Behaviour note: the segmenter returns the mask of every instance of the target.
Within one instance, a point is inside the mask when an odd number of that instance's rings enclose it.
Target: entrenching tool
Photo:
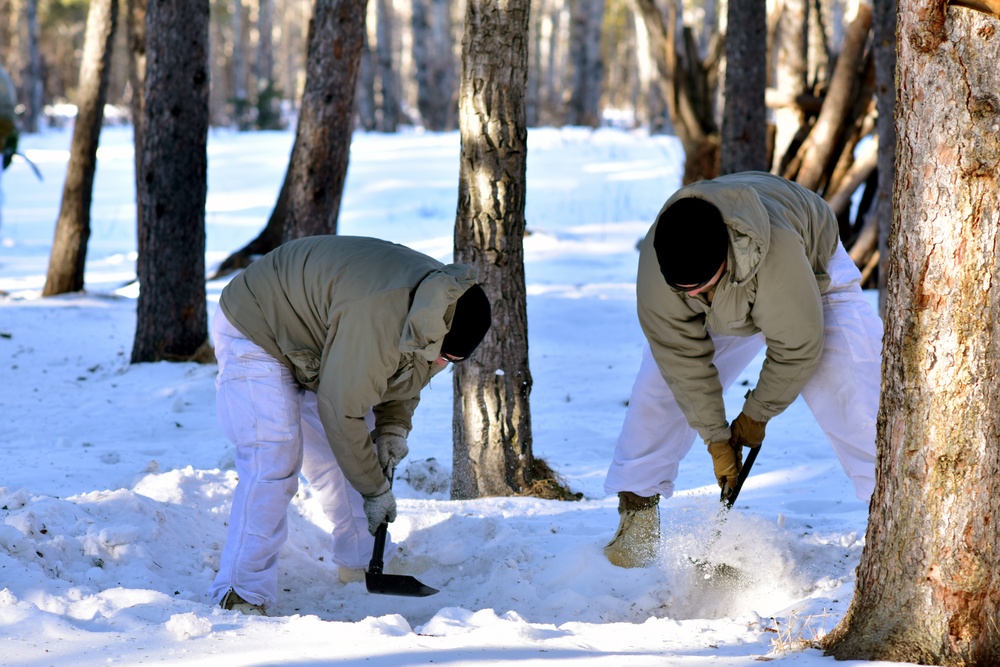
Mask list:
[[[414,597],[425,597],[439,592],[439,590],[422,583],[412,576],[383,574],[383,563],[388,524],[384,521],[376,531],[373,552],[365,577],[368,593]],[[392,474],[387,477],[392,488]]]
[[[720,500],[724,506],[717,516],[717,526],[702,553],[708,554],[717,541],[721,538],[721,525],[728,516],[728,512],[732,507],[736,500],[759,452],[760,446],[752,447],[747,455],[737,479],[737,485],[731,489],[721,489]],[[698,569],[703,575],[705,579],[721,578],[725,580],[738,580],[741,576],[741,571],[733,566],[723,563],[714,563],[706,557],[696,558],[689,556],[688,558]]]

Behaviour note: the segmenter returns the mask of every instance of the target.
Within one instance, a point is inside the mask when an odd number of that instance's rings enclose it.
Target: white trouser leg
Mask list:
[[[304,456],[302,472],[315,493],[328,519],[333,523],[332,540],[332,560],[340,567],[359,569],[367,566],[372,556],[375,538],[368,532],[368,524],[363,508],[363,498],[347,481],[335,459],[318,416],[316,396],[308,391],[302,402],[302,426],[304,438]],[[370,431],[374,428],[374,416],[370,413],[365,417]],[[387,536],[386,553],[390,553],[392,548],[391,540]]]
[[[852,482],[859,500],[868,501],[874,489],[876,422],[880,396],[882,323],[860,288],[860,273],[844,249],[840,246],[831,261],[830,274],[833,283],[823,296],[825,339],[821,363],[802,391],[802,396],[828,438],[842,466]]]
[[[647,342],[644,347],[640,369],[634,384],[621,433],[618,438],[605,484],[607,494],[629,491],[645,498],[659,493],[664,499],[672,496],[680,462],[690,450],[697,434],[689,425],[658,368]],[[748,337],[712,336],[716,350],[714,360],[723,388],[729,387],[764,346],[763,338],[759,335]]]
[[[299,423],[299,402],[302,391],[285,367],[233,327],[219,310],[214,320],[212,333],[219,365],[217,381],[217,416],[221,428],[236,448],[236,468],[239,479],[233,498],[227,537],[220,563],[220,569],[211,588],[211,597],[217,603],[230,588],[251,604],[270,604],[277,599],[277,553],[287,537],[287,508],[296,491],[302,459],[302,435]]]

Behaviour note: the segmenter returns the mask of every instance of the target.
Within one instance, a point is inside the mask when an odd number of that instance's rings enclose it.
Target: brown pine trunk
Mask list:
[[[767,33],[765,1],[758,2],[734,1],[729,3],[725,49],[728,74],[725,81],[725,101],[722,126],[720,171],[723,175],[750,170],[767,171],[766,127],[766,109],[765,105]]]
[[[306,83],[289,170],[288,214],[284,222],[283,239],[288,240],[321,234],[335,234],[348,165],[353,123],[353,107],[364,34],[367,0],[316,0],[309,36],[306,72]]]
[[[136,198],[136,219],[137,229],[141,227],[143,215],[140,193],[141,189],[140,180],[142,159],[142,127],[145,111],[146,28],[146,0],[126,0],[127,21],[128,71],[128,79],[131,90],[130,109],[133,127],[134,167]],[[139,245],[137,252],[142,255],[141,234],[137,234]]]
[[[118,19],[118,0],[94,0],[89,7],[78,91],[77,112],[61,205],[43,293],[46,296],[82,291],[84,287],[84,274],[87,246],[90,234],[90,212],[97,161],[97,152],[108,85],[113,41]]]
[[[209,81],[208,72],[208,35],[209,5],[202,0],[176,0],[172,2],[151,2],[147,8],[147,56],[140,192],[143,216],[140,226],[140,252],[136,266],[140,287],[132,362],[191,359],[205,350],[208,338],[205,287],[205,218]]]
[[[455,261],[473,264],[479,268],[479,279],[493,306],[493,327],[473,357],[454,366],[453,462],[452,499],[513,494],[526,489],[532,464],[532,446],[529,399],[532,382],[528,364],[527,318],[523,250],[527,131],[525,120],[525,94],[529,0],[508,0],[502,8],[495,0],[468,0],[460,98],[461,164],[455,238]]]
[[[894,198],[896,212],[890,250],[882,401],[879,414],[877,480],[866,539],[850,609],[826,642],[828,652],[839,659],[899,661],[941,665],[1000,665],[1000,533],[996,519],[1000,514],[1000,447],[1000,333],[995,324],[1000,318],[997,249],[1000,244],[997,203],[1000,199],[1000,139],[996,131],[1000,49],[995,18],[925,0],[900,0],[898,15],[897,167]]]

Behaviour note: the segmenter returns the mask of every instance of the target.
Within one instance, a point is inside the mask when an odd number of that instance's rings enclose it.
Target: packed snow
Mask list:
[[[264,618],[220,610],[206,596],[219,561],[235,479],[232,448],[215,424],[214,365],[175,363],[129,364],[136,310],[134,185],[130,127],[108,127],[101,136],[84,293],[41,299],[70,145],[69,128],[22,136],[21,148],[44,174],[41,183],[20,159],[4,174],[0,258],[0,411],[0,664],[21,667],[109,665],[452,665],[669,665],[727,667],[767,660],[798,665],[833,665],[814,645],[847,611],[868,516],[801,398],[769,425],[767,440],[735,509],[723,515],[708,453],[697,446],[682,464],[675,497],[662,503],[663,555],[649,568],[628,571],[608,564],[601,550],[617,528],[617,498],[605,495],[603,482],[644,344],[635,313],[636,246],[665,199],[679,186],[683,154],[675,138],[609,129],[532,129],[528,136],[527,236],[524,240],[528,299],[533,447],[583,499],[575,502],[513,497],[450,501],[452,378],[444,372],[424,391],[395,488],[401,506],[385,571],[413,576],[441,591],[425,599],[371,595],[363,583],[341,584],[330,558],[329,524],[304,481],[290,509],[289,538],[281,553],[281,597]],[[342,234],[377,236],[407,245],[450,262],[460,151],[458,133],[355,134],[339,226]],[[294,136],[291,132],[219,133],[208,138],[207,262],[210,269],[259,233],[276,198]],[[736,566],[738,580],[705,579],[692,557]],[[763,360],[756,360],[726,397],[734,417]],[[211,315],[226,279],[206,282]]]

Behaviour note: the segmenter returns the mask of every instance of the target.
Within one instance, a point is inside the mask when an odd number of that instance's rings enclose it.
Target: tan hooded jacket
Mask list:
[[[349,483],[364,496],[388,491],[389,485],[378,463],[372,440],[386,427],[406,435],[412,428],[412,416],[421,391],[440,368],[434,362],[439,356],[442,341],[450,327],[457,299],[476,282],[476,269],[470,265],[444,264],[414,250],[382,240],[347,236],[318,236],[289,241],[252,264],[224,288],[219,302],[228,320],[246,336],[288,367],[302,386],[317,393],[319,414],[332,450]],[[364,420],[369,409],[374,409],[376,429],[370,436]]]
[[[709,333],[746,337],[762,331],[766,341],[766,357],[756,387],[747,394],[743,410],[750,417],[763,423],[785,410],[798,395],[819,363],[824,341],[823,310],[820,295],[830,284],[826,269],[839,241],[838,223],[830,207],[816,194],[792,182],[764,172],[744,172],[692,184],[679,190],[665,203],[663,210],[680,198],[693,197],[708,201],[720,210],[729,229],[730,246],[727,265],[710,298],[703,293],[693,298],[668,286],[659,269],[653,243],[655,223],[641,245],[637,286],[638,317],[660,371],[690,424],[707,443],[726,440],[730,435],[718,372],[713,362],[715,349]]]

